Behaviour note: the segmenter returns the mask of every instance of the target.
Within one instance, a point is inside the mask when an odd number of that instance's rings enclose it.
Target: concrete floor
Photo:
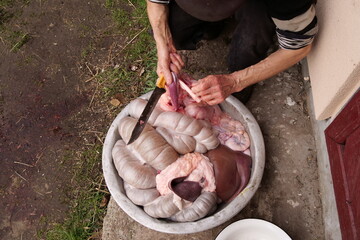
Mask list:
[[[107,215],[104,220],[103,235],[103,240],[128,239],[172,239],[176,240],[185,239],[215,239],[219,232],[234,221],[247,218],[255,218],[267,220],[282,228],[294,240],[318,240],[325,239],[319,183],[316,146],[307,105],[307,91],[310,83],[303,81],[299,64],[274,77],[256,85],[252,97],[246,105],[257,120],[262,131],[265,142],[266,154],[266,166],[260,188],[245,208],[231,220],[213,229],[198,233],[182,235],[175,235],[158,232],[147,228],[136,222],[126,215],[117,205],[113,199],[109,203]],[[201,77],[207,75],[206,73],[219,73],[224,72],[226,39],[218,39],[217,41],[204,43],[197,52],[185,52],[187,59],[187,70],[193,73],[194,77]],[[217,51],[209,51],[209,49],[217,49]]]

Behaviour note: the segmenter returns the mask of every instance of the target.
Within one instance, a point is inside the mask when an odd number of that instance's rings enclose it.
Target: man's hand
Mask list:
[[[236,86],[236,82],[232,74],[228,74],[226,75],[210,75],[204,78],[199,80],[198,82],[194,83],[191,90],[203,101],[210,105],[218,104],[224,101],[230,94],[234,92],[239,91],[239,86]]]
[[[271,77],[295,64],[307,55],[311,49],[311,45],[306,46],[306,47],[296,50],[279,49],[263,60],[256,64],[242,70],[226,75],[211,75],[204,78],[193,84],[192,91],[203,101],[210,105],[218,104],[225,100],[229,95],[235,92],[238,92],[251,85]]]
[[[158,45],[157,47],[158,59],[157,67],[157,71],[158,77],[159,75],[163,74],[168,85],[172,82],[172,77],[171,72],[174,72],[178,74],[180,71],[184,66],[184,62],[179,54],[177,53],[175,48],[171,40],[172,39],[169,39],[167,44],[163,46]]]
[[[184,63],[181,57],[177,52],[173,42],[169,26],[168,25],[168,14],[169,9],[165,4],[161,4],[153,3],[147,0],[147,10],[150,23],[152,27],[156,44],[158,57],[157,72],[158,76],[164,75],[167,84],[170,84],[172,82],[172,78],[171,71],[177,73],[181,70],[184,65]]]

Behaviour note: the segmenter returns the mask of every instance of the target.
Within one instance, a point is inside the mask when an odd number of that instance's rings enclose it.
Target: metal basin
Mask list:
[[[254,117],[244,105],[234,97],[230,95],[220,106],[224,112],[228,113],[233,118],[243,123],[250,137],[251,141],[252,171],[250,181],[244,190],[229,203],[220,205],[216,211],[211,215],[194,222],[188,222],[182,223],[163,220],[153,218],[146,214],[142,208],[132,203],[126,196],[123,185],[123,181],[117,172],[112,159],[112,149],[118,139],[121,139],[117,130],[119,121],[124,117],[128,115],[128,107],[125,107],[118,115],[112,123],[107,133],[103,148],[102,157],[102,162],[104,177],[108,188],[112,196],[119,206],[132,218],[139,223],[151,229],[161,232],[177,234],[185,234],[199,232],[213,228],[218,226],[229,220],[237,214],[243,209],[253,196],[258,188],[262,178],[265,162],[265,152],[263,136],[259,127]],[[148,100],[151,92],[140,97]]]

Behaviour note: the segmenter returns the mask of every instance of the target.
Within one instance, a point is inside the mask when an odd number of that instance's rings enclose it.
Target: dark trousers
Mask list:
[[[269,49],[273,42],[275,31],[275,25],[268,15],[265,4],[262,0],[248,0],[235,14],[236,26],[232,36],[228,57],[228,70],[232,72],[240,70],[250,66],[260,61],[266,57]],[[178,50],[195,50],[198,42],[203,39],[211,39],[217,37],[221,32],[225,26],[225,21],[213,22],[206,22],[195,18],[185,12],[172,0],[169,7],[169,24],[175,45]],[[252,87],[240,92],[246,95],[246,91],[251,94]]]

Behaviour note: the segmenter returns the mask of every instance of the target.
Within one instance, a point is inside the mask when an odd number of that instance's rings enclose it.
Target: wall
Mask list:
[[[308,57],[309,70],[314,101],[314,107],[316,119],[321,120],[328,118],[337,114],[360,86],[360,0],[344,0],[340,1],[332,0],[318,0],[316,9],[319,25],[319,32],[314,44],[313,50]]]

